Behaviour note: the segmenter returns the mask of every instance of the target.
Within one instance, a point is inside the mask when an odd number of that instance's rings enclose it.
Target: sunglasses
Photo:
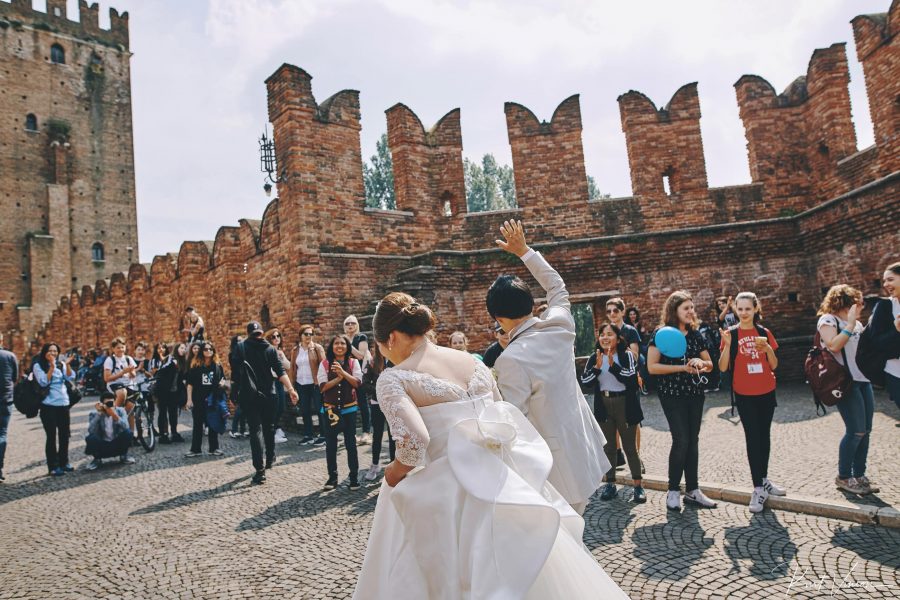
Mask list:
[[[278,333],[276,333],[271,336],[273,338],[281,338],[281,335]]]
[[[610,308],[606,310],[606,314],[612,314],[620,312],[620,309],[616,308]]]
[[[358,324],[354,322],[348,322],[344,323],[344,326],[357,326]]]
[[[300,335],[303,337],[311,337],[314,335],[310,332],[305,332]]]
[[[214,349],[209,347],[207,347],[202,349],[204,350],[202,351],[207,352],[214,352]]]

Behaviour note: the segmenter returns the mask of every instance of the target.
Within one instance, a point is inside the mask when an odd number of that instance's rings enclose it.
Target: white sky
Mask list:
[[[890,0],[755,0],[751,2],[724,2],[715,0],[619,2],[591,0],[112,0],[114,8],[130,12],[132,74],[140,259],[148,263],[154,255],[178,250],[183,240],[212,240],[220,225],[234,225],[241,217],[260,218],[268,199],[263,195],[257,140],[267,122],[265,79],[285,61],[303,68],[313,76],[313,91],[319,102],[343,88],[361,91],[363,158],[373,155],[376,140],[386,129],[384,111],[398,101],[408,105],[428,128],[452,108],[461,107],[464,154],[473,160],[490,151],[502,162],[511,163],[502,103],[521,102],[544,121],[567,96],[580,92],[586,167],[603,191],[620,197],[632,194],[616,97],[630,89],[641,91],[662,107],[682,84],[698,80],[703,117],[701,122],[710,186],[749,183],[744,134],[732,85],[744,74],[760,74],[779,91],[805,72],[813,49],[847,41],[851,75],[850,91],[859,148],[871,145],[873,138],[861,68],[856,58],[850,21],[855,15],[888,11]],[[101,26],[108,27],[108,2],[101,2]],[[69,0],[69,18],[77,18],[77,0]],[[33,0],[43,10],[45,0]]]

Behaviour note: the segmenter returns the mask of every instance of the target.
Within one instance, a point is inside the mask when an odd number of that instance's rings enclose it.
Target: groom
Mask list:
[[[498,385],[503,398],[521,410],[545,439],[553,455],[553,466],[548,479],[578,514],[583,514],[588,501],[610,467],[603,450],[605,440],[584,398],[577,380],[574,358],[575,326],[565,285],[561,277],[541,255],[527,246],[521,222],[507,221],[499,228],[505,240],[496,240],[501,248],[519,257],[546,292],[548,308],[538,317],[532,316],[534,300],[528,285],[517,276],[500,275],[489,289],[486,300],[488,312],[509,335],[509,344],[496,362]]]

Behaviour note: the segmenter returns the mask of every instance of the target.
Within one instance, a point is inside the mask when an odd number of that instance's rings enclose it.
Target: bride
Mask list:
[[[431,344],[423,335],[436,325],[431,310],[405,293],[391,293],[379,303],[374,319],[374,334],[380,354],[396,365],[382,373],[377,383],[378,400],[396,441],[396,459],[386,467],[362,569],[354,595],[356,599],[530,599],[627,598],[581,543],[584,521],[547,481],[553,458],[546,443],[519,410],[502,400],[489,370],[469,354]]]

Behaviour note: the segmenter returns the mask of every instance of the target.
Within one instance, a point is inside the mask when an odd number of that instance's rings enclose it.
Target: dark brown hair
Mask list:
[[[687,301],[693,301],[692,297],[687,291],[679,290],[672,293],[666,300],[661,311],[660,322],[660,327],[670,326],[678,328],[680,324],[677,312],[680,305]],[[689,331],[697,329],[697,324],[695,320],[686,327]]]
[[[896,262],[889,265],[885,268],[885,271],[890,271],[896,275],[900,275],[900,262]]]
[[[390,337],[390,333],[396,330],[409,335],[423,335],[436,326],[436,319],[428,306],[419,303],[416,299],[409,295],[401,292],[392,292],[383,298],[378,304],[373,321],[374,338],[377,342],[386,343]]]

